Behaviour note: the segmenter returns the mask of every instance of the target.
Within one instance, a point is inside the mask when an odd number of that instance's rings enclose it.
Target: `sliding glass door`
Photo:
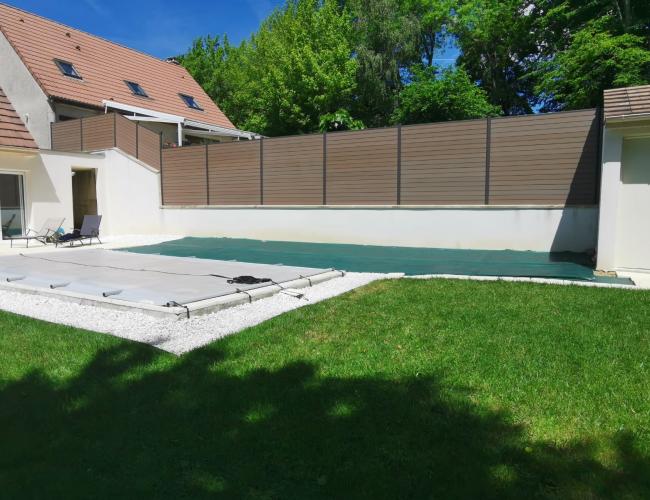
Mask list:
[[[25,229],[24,222],[23,176],[19,174],[0,173],[0,218],[2,234],[2,238],[20,235],[24,234]]]

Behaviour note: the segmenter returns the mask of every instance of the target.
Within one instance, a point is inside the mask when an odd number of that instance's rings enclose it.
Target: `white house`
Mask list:
[[[160,133],[164,145],[175,146],[214,141],[227,141],[252,138],[252,134],[237,129],[183,67],[173,62],[164,61],[8,5],[0,4],[0,198],[3,235],[23,232],[26,227],[37,227],[50,215],[66,217],[65,230],[77,227],[83,214],[102,213],[104,217],[103,232],[128,232],[131,218],[120,215],[136,209],[139,203],[148,203],[143,214],[157,212],[159,205],[157,171],[116,149],[109,149],[93,154],[54,151],[51,142],[52,123],[116,112],[150,130]]]

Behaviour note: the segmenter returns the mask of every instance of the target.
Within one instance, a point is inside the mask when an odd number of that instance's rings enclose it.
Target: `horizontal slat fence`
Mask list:
[[[487,120],[468,121],[408,126],[402,127],[401,150],[402,157],[401,162],[401,203],[408,205],[425,205],[429,204],[444,205],[462,204],[473,205],[483,204],[485,200],[487,126]]]
[[[208,146],[208,178],[210,198],[209,203],[223,205],[256,205],[261,203],[260,145],[259,141],[238,141]],[[176,150],[164,150],[163,157],[163,163],[166,171],[165,153],[174,156]],[[165,202],[168,203],[168,199],[165,195]]]
[[[137,158],[155,169],[160,169],[160,162],[161,138],[159,134],[116,113],[111,113],[54,123],[51,126],[51,148],[58,151],[71,152],[84,152],[97,151],[116,147]]]
[[[534,116],[526,116],[492,120],[489,194],[491,203],[506,205],[535,204],[591,204],[596,203],[599,130],[596,114],[593,110]]]
[[[164,203],[172,205],[208,205],[208,173],[206,166],[207,148],[199,146],[168,149],[162,149],[162,159],[164,167],[162,178],[162,191],[164,195]]]
[[[165,205],[286,205],[290,206],[343,205],[370,206],[503,205],[589,205],[597,203],[599,175],[600,110],[585,110],[572,112],[438,123],[356,131],[296,136],[169,149],[163,152],[163,199]]]
[[[378,129],[328,134],[327,139],[326,189],[327,205],[397,205],[397,178],[398,140],[397,128]]]

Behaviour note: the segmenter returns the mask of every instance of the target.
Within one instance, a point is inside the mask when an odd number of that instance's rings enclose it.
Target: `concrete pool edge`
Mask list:
[[[109,309],[137,312],[160,318],[175,318],[179,319],[188,318],[194,315],[205,315],[239,305],[270,297],[287,289],[297,289],[309,287],[335,278],[346,276],[344,271],[329,270],[309,277],[304,277],[277,284],[273,284],[245,291],[240,291],[226,295],[200,301],[189,303],[184,306],[173,306],[169,307],[135,302],[117,300],[109,297],[101,297],[56,289],[50,289],[20,284],[13,282],[0,282],[0,290],[9,291],[58,299],[63,301]]]

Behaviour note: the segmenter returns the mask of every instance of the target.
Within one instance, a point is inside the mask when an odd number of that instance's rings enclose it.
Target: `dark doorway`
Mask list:
[[[73,172],[72,182],[73,202],[74,227],[80,229],[85,215],[97,215],[96,175],[96,170],[77,170]]]
[[[24,233],[24,210],[23,187],[23,176],[19,174],[0,173],[0,225],[2,233],[0,239],[7,237],[18,236]]]

